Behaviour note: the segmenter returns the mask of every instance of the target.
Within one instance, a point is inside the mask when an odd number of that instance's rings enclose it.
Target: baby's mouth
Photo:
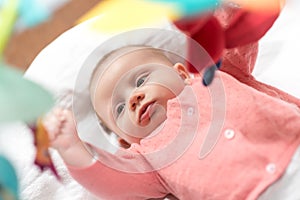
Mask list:
[[[137,122],[142,126],[143,126],[147,125],[150,120],[151,116],[153,113],[153,104],[156,102],[150,102],[145,104],[140,108],[138,116],[138,118],[139,121]]]

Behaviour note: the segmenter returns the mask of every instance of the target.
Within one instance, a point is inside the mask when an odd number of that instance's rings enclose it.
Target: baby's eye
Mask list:
[[[117,113],[118,115],[121,114],[125,107],[125,103],[123,103],[117,106]]]
[[[144,76],[143,76],[139,78],[138,79],[136,83],[136,87],[140,87],[145,81],[147,77],[146,75]]]

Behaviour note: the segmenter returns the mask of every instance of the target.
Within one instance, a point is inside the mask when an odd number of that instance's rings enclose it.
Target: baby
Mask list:
[[[295,104],[299,101],[273,88],[249,79],[243,79],[248,85],[219,70],[212,84],[208,87],[203,86],[201,76],[192,78],[187,68],[187,63],[173,62],[165,51],[150,46],[140,45],[132,45],[116,49],[105,56],[97,66],[93,74],[90,86],[91,101],[95,112],[101,122],[121,139],[129,148],[113,154],[96,148],[97,158],[78,137],[72,112],[65,110],[56,110],[45,121],[53,147],[58,150],[73,177],[88,190],[105,199],[141,199],[162,198],[170,193],[180,199],[245,199],[270,198],[267,188],[272,191],[272,186],[285,177],[286,169],[296,161],[292,158],[300,143],[300,110]],[[235,65],[225,66],[229,59],[224,59],[224,71]],[[293,186],[299,185],[299,179],[288,183]],[[230,70],[234,76],[236,71]],[[300,172],[298,167],[297,176]]]
[[[72,175],[84,186],[98,195],[111,199],[142,199],[162,197],[170,193],[181,199],[238,199],[255,198],[269,185],[279,178],[283,173],[300,142],[300,113],[297,107],[266,95],[242,84],[227,74],[219,72],[211,87],[216,87],[217,81],[222,81],[226,96],[225,101],[215,105],[210,105],[212,89],[204,87],[200,78],[191,78],[184,64],[180,63],[173,64],[160,50],[149,47],[141,47],[133,46],[119,49],[106,57],[118,57],[109,64],[104,60],[96,70],[91,85],[91,96],[95,111],[103,123],[121,138],[131,145],[128,151],[135,152],[138,156],[129,157],[125,152],[118,159],[116,155],[111,155],[111,168],[100,161],[94,161],[94,156],[90,154],[77,136],[74,121],[72,115],[69,111],[56,111],[46,125],[49,131],[53,147],[57,149],[68,166]],[[223,120],[219,138],[215,146],[208,155],[201,157],[200,152],[207,133],[214,134],[208,130],[213,125],[212,106],[216,106],[220,110],[225,109],[222,104],[226,104],[226,116],[218,116]],[[124,172],[116,170],[114,162],[121,162],[128,171]],[[177,155],[175,149],[186,150]],[[98,150],[100,156],[110,156]],[[192,102],[193,97],[198,104]],[[185,144],[180,145],[177,140]]]

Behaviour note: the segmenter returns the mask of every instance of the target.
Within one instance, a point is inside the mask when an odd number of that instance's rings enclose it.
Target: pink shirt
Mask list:
[[[293,104],[288,103],[260,92],[238,81],[226,73],[218,72],[213,84],[208,88],[203,86],[200,79],[195,79],[191,86],[187,86],[178,98],[170,100],[168,104],[167,119],[156,134],[142,140],[140,144],[133,144],[129,150],[121,152],[118,156],[112,155],[104,151],[100,151],[101,162],[96,162],[92,165],[85,168],[74,168],[69,166],[70,172],[74,178],[86,188],[103,199],[136,199],[159,198],[171,193],[180,199],[226,199],[230,200],[255,199],[271,184],[281,177],[300,142],[300,112],[298,107]],[[121,172],[107,165],[120,167],[129,172]]]

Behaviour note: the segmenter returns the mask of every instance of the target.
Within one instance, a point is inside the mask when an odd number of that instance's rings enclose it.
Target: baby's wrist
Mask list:
[[[94,161],[93,157],[84,146],[81,141],[80,141],[66,149],[61,150],[63,149],[58,150],[64,161],[67,165],[77,167],[83,167],[91,165]]]

